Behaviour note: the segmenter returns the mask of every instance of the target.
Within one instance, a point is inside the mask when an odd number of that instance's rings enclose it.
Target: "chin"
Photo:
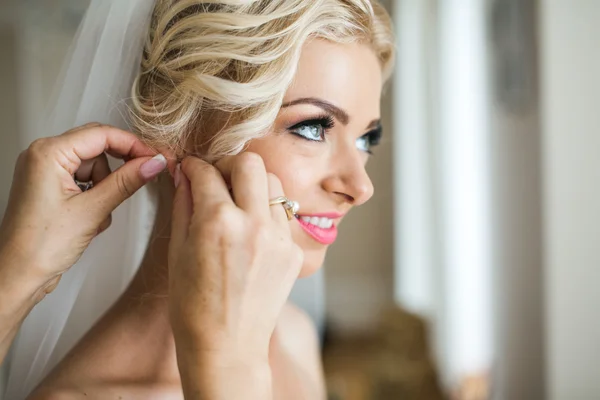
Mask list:
[[[304,261],[302,268],[299,275],[299,278],[305,278],[310,276],[320,270],[324,262],[325,255],[325,251],[321,251],[317,252],[315,251],[305,250]]]

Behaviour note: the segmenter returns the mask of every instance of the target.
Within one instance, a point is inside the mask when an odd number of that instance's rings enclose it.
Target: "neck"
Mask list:
[[[168,309],[168,252],[173,191],[171,177],[162,177],[155,188],[159,194],[159,203],[157,214],[150,241],[139,270],[129,286],[116,305],[113,311],[116,315],[118,329],[122,332],[134,332],[136,344],[143,350],[136,368],[140,369],[140,373],[146,378],[162,382],[178,382],[179,378],[176,359],[175,345],[170,325]],[[150,347],[154,350],[150,353],[146,350]]]
[[[156,306],[166,307],[168,291],[168,253],[170,238],[172,206],[173,193],[174,193],[172,180],[168,177],[162,177],[154,189],[158,190],[158,209],[154,225],[149,244],[139,269],[130,286],[126,293],[132,302],[143,298],[144,302],[156,303]]]

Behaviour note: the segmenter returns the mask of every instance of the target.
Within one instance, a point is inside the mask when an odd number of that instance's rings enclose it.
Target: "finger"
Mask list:
[[[181,164],[181,170],[190,182],[191,190],[195,212],[212,212],[217,205],[224,203],[234,204],[230,195],[225,181],[219,170],[199,158],[190,156],[185,158]]]
[[[62,135],[53,138],[55,147],[61,150],[61,156],[59,160],[62,167],[66,169],[72,174],[80,167],[82,161],[93,159],[106,151],[107,152],[121,158],[129,159],[133,159],[141,157],[153,156],[158,153],[151,149],[140,141],[135,135],[117,128],[103,125],[94,125],[88,128],[72,130]]]
[[[280,197],[285,196],[281,182],[276,175],[269,173],[268,176],[268,182],[269,198],[274,199]],[[287,214],[282,204],[277,204],[270,207],[270,212],[273,219],[278,222],[288,224]]]
[[[130,197],[149,181],[155,178],[160,172],[166,168],[166,161],[163,155],[158,155],[152,158],[139,158],[129,161],[109,175],[98,184],[91,189],[76,198],[81,198],[81,201],[88,202],[93,205],[96,214],[100,221],[104,220],[111,213],[124,201]]]
[[[160,153],[164,155],[167,160],[167,168],[172,178],[175,174],[175,169],[179,166],[180,169],[179,159],[178,161],[177,155],[174,149],[164,146],[157,149]]]
[[[230,182],[235,202],[238,207],[254,215],[265,217],[269,216],[269,201],[268,182],[266,168],[264,162],[260,156],[255,153],[247,152],[231,157],[226,157],[215,164],[215,166],[223,175],[225,180]]]
[[[105,178],[110,175],[111,171],[109,164],[108,159],[105,153],[104,153],[90,160],[83,161],[80,167],[75,174],[75,179],[84,182],[92,181],[95,185],[102,181]]]
[[[82,130],[84,130],[92,128],[99,127],[103,126],[104,125],[97,122],[91,122],[71,129],[67,132],[65,133],[70,133]]]
[[[177,166],[174,173],[175,182],[177,187],[175,193],[173,204],[171,228],[171,235],[169,245],[169,266],[174,265],[178,256],[181,254],[183,246],[188,237],[190,224],[192,219],[193,211],[193,202],[190,182],[182,171],[180,166]]]

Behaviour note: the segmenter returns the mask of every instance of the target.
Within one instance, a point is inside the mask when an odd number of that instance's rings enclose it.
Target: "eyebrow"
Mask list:
[[[350,118],[347,112],[340,108],[324,100],[310,97],[311,98],[302,98],[291,101],[283,104],[281,108],[285,108],[301,104],[309,104],[314,105],[324,110],[329,112],[335,116],[343,125],[348,125]],[[366,129],[370,130],[382,127],[381,126],[381,119],[375,119],[368,125]]]
[[[348,125],[350,118],[347,112],[336,106],[324,100],[316,98],[300,98],[283,104],[281,108],[285,108],[301,104],[310,104],[318,107],[333,114],[343,125]]]
[[[382,127],[381,120],[382,119],[376,119],[372,121],[371,122],[366,129],[369,130],[380,128]]]

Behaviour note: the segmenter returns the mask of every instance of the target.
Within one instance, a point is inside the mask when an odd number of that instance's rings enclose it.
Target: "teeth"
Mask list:
[[[319,227],[323,229],[330,229],[333,225],[333,220],[328,218],[322,217],[324,218],[315,217],[301,216],[300,219],[304,222]]]

